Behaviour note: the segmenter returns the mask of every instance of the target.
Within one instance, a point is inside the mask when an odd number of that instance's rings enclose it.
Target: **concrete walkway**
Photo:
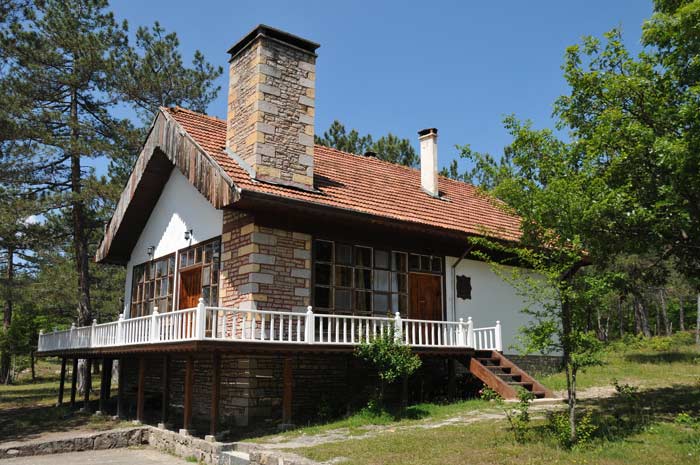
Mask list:
[[[67,453],[41,456],[32,456],[1,460],[2,465],[190,465],[185,460],[150,449],[142,448],[116,449]]]

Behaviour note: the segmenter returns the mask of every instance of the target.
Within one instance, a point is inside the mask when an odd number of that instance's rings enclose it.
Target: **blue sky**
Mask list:
[[[621,26],[628,47],[638,50],[642,22],[651,15],[651,0],[432,1],[327,1],[113,0],[112,7],[118,19],[128,19],[132,32],[140,25],[151,25],[156,19],[169,31],[177,32],[187,62],[196,48],[201,50],[211,63],[226,66],[228,48],[258,23],[262,23],[288,31],[319,43],[316,83],[316,131],[320,134],[336,118],[348,127],[377,136],[390,132],[409,138],[417,149],[417,130],[427,127],[438,127],[440,136],[440,165],[445,166],[457,153],[455,144],[471,144],[474,149],[499,155],[510,140],[501,123],[503,116],[512,113],[522,119],[529,118],[539,127],[552,127],[551,113],[554,99],[567,91],[560,68],[566,46],[577,43],[583,35],[600,35],[614,26]],[[227,76],[220,78],[222,90],[209,109],[209,114],[225,117]]]

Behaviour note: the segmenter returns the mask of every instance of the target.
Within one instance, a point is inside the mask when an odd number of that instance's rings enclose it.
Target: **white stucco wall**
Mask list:
[[[133,266],[149,260],[147,250],[149,246],[155,246],[154,259],[206,240],[221,235],[223,222],[223,211],[215,209],[204,196],[199,193],[178,169],[173,170],[132,252],[127,267],[125,288],[124,311],[125,317],[129,317],[129,307]],[[184,232],[193,229],[192,239],[188,241],[184,239]]]
[[[526,308],[534,309],[539,304],[533,304],[527,297],[522,295],[523,290],[511,284],[512,268],[503,267],[497,272],[490,264],[472,260],[463,260],[457,265],[456,272],[453,266],[459,259],[455,257],[446,257],[446,314],[450,320],[466,319],[471,315],[475,327],[493,326],[499,320],[502,326],[502,334],[503,352],[507,354],[514,354],[518,351],[510,347],[517,343],[516,338],[519,332],[519,328],[527,324],[530,317],[520,311]],[[455,274],[470,277],[472,288],[471,299],[456,299],[455,280]]]

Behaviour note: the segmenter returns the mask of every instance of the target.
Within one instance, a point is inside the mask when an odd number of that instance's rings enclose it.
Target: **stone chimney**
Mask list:
[[[229,50],[230,57],[226,147],[229,154],[257,180],[309,190],[313,190],[314,145],[315,52],[319,44],[264,25],[259,25]]]
[[[434,128],[419,130],[420,152],[421,186],[430,196],[439,197],[438,185],[437,156],[437,136],[438,130]]]

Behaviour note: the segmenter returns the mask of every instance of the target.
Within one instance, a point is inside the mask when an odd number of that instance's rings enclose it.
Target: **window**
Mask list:
[[[313,252],[314,260],[314,307],[344,314],[385,316],[397,311],[406,316],[408,309],[408,257],[406,253],[324,240],[315,240]]]
[[[432,273],[441,274],[442,272],[442,261],[441,257],[432,256],[428,255],[410,254],[409,259],[409,270],[412,272]]]
[[[138,317],[151,314],[154,307],[158,307],[160,313],[172,310],[173,289],[175,268],[175,255],[171,254],[133,267],[133,272],[131,302],[131,308],[130,313],[131,317]]]
[[[200,296],[203,298],[206,305],[218,305],[219,266],[220,260],[220,238],[216,238],[184,249],[179,252],[179,270],[181,278],[184,274],[188,274],[190,278],[196,279],[195,283],[196,288],[201,289],[201,293],[197,295],[196,291],[190,295],[188,294],[184,299],[189,301],[183,304],[182,288],[178,307],[179,308],[189,308],[195,306]],[[200,286],[196,285],[199,281]]]

